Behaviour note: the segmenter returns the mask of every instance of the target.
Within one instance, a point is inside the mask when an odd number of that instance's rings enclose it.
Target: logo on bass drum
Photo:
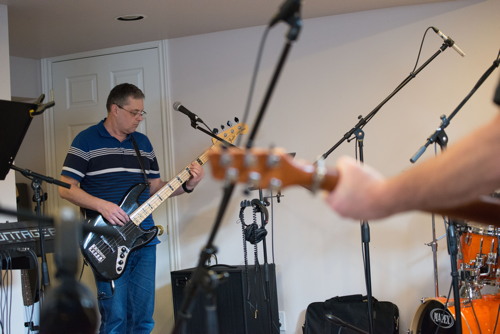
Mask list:
[[[432,321],[438,326],[442,328],[451,328],[454,324],[454,318],[450,312],[448,310],[440,308],[434,308],[436,309],[432,309],[429,315]]]

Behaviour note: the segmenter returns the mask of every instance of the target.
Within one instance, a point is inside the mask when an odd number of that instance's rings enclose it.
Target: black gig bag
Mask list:
[[[368,333],[369,328],[367,296],[358,295],[338,296],[327,300],[323,302],[314,302],[308,305],[306,312],[305,321],[303,328],[303,334],[355,334],[360,333],[354,329],[349,328],[350,325]],[[385,301],[379,301],[375,298],[372,298],[373,306],[373,314],[374,334],[399,334],[399,311],[397,306],[391,302]]]

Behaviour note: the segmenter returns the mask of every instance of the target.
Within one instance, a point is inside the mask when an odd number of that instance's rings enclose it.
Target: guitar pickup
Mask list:
[[[89,249],[90,252],[99,263],[103,262],[106,258],[106,257],[98,247],[94,244],[90,246]]]

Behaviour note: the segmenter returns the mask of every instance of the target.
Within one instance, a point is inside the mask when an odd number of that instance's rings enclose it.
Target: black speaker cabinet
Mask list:
[[[219,274],[226,272],[229,276],[221,281],[215,289],[217,322],[220,334],[246,334],[279,333],[279,322],[275,267],[274,263],[265,265],[250,265],[246,267],[242,265],[237,266],[219,265],[208,268]],[[191,306],[191,318],[184,320],[184,334],[204,334],[209,333],[207,322],[207,296],[201,288],[198,293],[193,299]],[[177,321],[178,315],[184,299],[184,288],[188,283],[195,268],[171,272],[174,313]]]

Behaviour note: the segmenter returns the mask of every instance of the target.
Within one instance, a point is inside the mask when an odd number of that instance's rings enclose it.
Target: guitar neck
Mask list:
[[[209,157],[212,167],[212,174],[216,179],[227,180],[237,183],[251,183],[258,182],[255,186],[262,188],[269,187],[280,189],[289,186],[298,185],[313,191],[320,189],[330,192],[334,190],[339,179],[338,172],[334,169],[330,169],[323,166],[314,165],[294,160],[282,150],[278,149],[269,150],[254,148],[248,151],[236,150],[231,148],[224,150],[214,150]],[[440,214],[444,216],[492,225],[500,228],[500,199],[487,196],[483,196],[475,200],[456,207],[449,208],[437,206],[433,208],[421,210],[430,213]],[[238,173],[231,173],[231,178],[227,179],[227,171],[229,167]],[[225,159],[221,158],[226,155]]]
[[[146,201],[135,210],[130,216],[131,221],[137,226],[143,221],[178,189],[185,182],[190,179],[190,170],[188,165],[178,174],[175,177],[168,181],[166,185],[161,188]],[[195,159],[192,163],[197,163],[202,167],[208,160],[208,154],[213,147],[212,146]]]

